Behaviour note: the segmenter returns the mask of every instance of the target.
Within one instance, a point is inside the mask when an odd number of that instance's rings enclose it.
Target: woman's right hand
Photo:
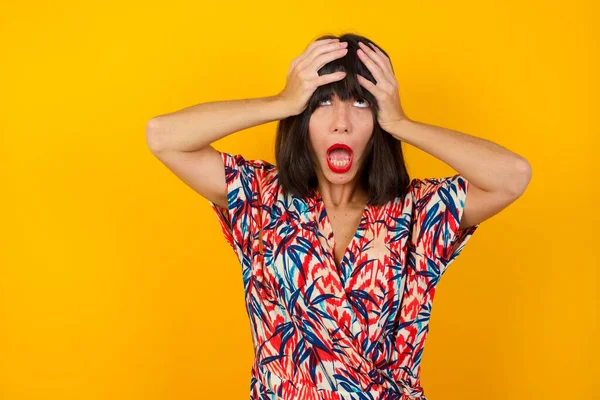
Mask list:
[[[293,59],[289,70],[286,77],[287,82],[285,88],[276,96],[285,103],[290,115],[297,115],[303,112],[307,106],[310,98],[314,92],[319,86],[339,80],[344,79],[346,72],[339,72],[318,76],[318,70],[328,63],[335,59],[342,57],[347,53],[347,42],[340,42],[338,38],[332,39],[325,39],[312,42],[301,55]]]

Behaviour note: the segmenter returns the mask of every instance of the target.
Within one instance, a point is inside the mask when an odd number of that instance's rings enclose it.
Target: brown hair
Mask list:
[[[275,153],[279,183],[283,191],[304,198],[310,196],[318,185],[315,169],[318,164],[310,147],[308,131],[309,121],[313,112],[322,101],[330,100],[334,92],[343,101],[350,99],[365,99],[370,103],[374,122],[373,134],[366,146],[366,157],[359,178],[360,185],[369,195],[368,205],[382,205],[398,196],[404,196],[410,184],[410,178],[407,171],[402,150],[402,143],[380,127],[377,121],[378,104],[375,97],[359,84],[355,74],[359,74],[375,84],[376,82],[369,70],[356,55],[359,41],[366,44],[373,43],[387,56],[386,52],[369,39],[359,35],[347,33],[338,37],[340,41],[346,41],[348,50],[345,56],[334,60],[323,66],[318,72],[319,76],[340,71],[346,71],[346,78],[319,86],[312,95],[305,110],[301,114],[288,117],[278,122],[275,146]],[[337,38],[332,35],[325,35],[315,40]]]

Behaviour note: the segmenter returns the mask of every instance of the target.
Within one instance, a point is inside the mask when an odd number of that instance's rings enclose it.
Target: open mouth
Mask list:
[[[333,171],[338,173],[342,173],[348,171],[351,167],[353,159],[353,153],[352,149],[348,146],[340,143],[336,143],[330,147],[327,151],[327,160],[329,168]]]

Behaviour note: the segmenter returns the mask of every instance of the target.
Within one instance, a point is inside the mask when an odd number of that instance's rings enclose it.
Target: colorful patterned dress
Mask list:
[[[306,199],[284,194],[278,184],[277,167],[264,160],[245,160],[242,156],[220,152],[225,168],[229,210],[210,203],[219,220],[225,238],[235,252],[241,264],[246,306],[250,321],[255,354],[250,383],[250,400],[318,400],[366,399],[381,400],[426,399],[418,377],[436,286],[441,277],[479,225],[460,230],[459,226],[469,182],[458,174],[448,178],[412,179],[409,193],[381,206],[365,206],[358,229],[351,241],[338,268],[334,261],[331,226],[322,199],[318,192]]]

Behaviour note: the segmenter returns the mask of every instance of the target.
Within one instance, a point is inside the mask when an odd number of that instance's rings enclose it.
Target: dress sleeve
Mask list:
[[[225,178],[228,208],[222,208],[213,202],[209,202],[220,224],[223,235],[236,254],[242,265],[251,259],[254,237],[257,231],[257,224],[256,217],[260,215],[259,209],[260,205],[260,195],[258,191],[258,182],[262,176],[264,169],[260,161],[246,160],[241,154],[232,154],[218,151],[221,155],[225,172]]]
[[[465,206],[469,183],[462,175],[458,174],[450,177],[442,178],[415,179],[415,210],[413,234],[416,238],[417,247],[422,249],[430,267],[434,269],[433,273],[440,277],[461,252],[464,246],[479,226],[479,224],[463,229],[459,229]]]

